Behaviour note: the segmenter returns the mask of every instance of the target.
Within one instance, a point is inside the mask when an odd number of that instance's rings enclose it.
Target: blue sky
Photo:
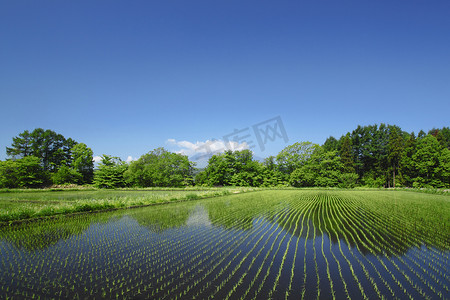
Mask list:
[[[155,1],[15,1],[0,1],[0,159],[6,159],[5,147],[21,132],[39,127],[52,130],[86,144],[93,149],[95,155],[110,154],[125,159],[129,156],[135,158],[157,147],[163,146],[173,151],[186,150],[190,144],[201,145],[211,139],[222,141],[224,136],[278,116],[282,120],[289,142],[279,138],[266,144],[266,149],[253,148],[255,155],[262,157],[276,154],[286,146],[298,141],[310,141],[321,144],[331,135],[338,137],[360,125],[385,123],[399,125],[403,130],[416,132],[450,125],[450,1]]]

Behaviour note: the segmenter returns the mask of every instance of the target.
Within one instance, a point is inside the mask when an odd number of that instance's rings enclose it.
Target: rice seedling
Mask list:
[[[164,205],[91,214],[78,214],[47,219],[36,222],[15,224],[0,227],[0,299],[29,298],[33,299],[62,298],[147,298],[170,299],[190,298],[197,299],[257,299],[262,297],[275,299],[382,298],[445,298],[449,295],[450,209],[449,196],[400,191],[290,190],[262,190],[258,192],[233,194],[212,198],[203,197],[224,193],[217,188],[210,191],[143,191],[139,192],[127,190],[107,192],[92,203],[85,202],[97,191],[80,191],[79,199],[55,190],[53,199],[44,192],[17,192],[12,201],[24,209],[24,203],[37,200],[41,195],[47,203],[45,214],[63,210],[54,203],[65,203],[75,209],[82,211],[110,205],[126,207],[146,201],[191,200]],[[157,192],[149,198],[146,194]]]

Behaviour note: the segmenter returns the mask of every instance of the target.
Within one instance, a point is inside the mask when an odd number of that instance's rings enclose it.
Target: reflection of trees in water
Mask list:
[[[339,239],[348,242],[352,248],[357,246],[363,254],[373,253],[390,255],[394,252],[399,255],[407,252],[409,248],[423,244],[443,250],[448,250],[448,231],[437,234],[431,230],[427,231],[423,229],[428,226],[433,227],[443,225],[439,223],[440,218],[434,218],[435,224],[430,224],[434,219],[427,218],[427,224],[423,223],[424,218],[421,214],[412,215],[399,209],[393,210],[388,207],[378,211],[373,210],[371,206],[365,206],[364,201],[355,202],[351,199],[336,196],[331,192],[319,196],[315,201],[313,206],[306,212],[302,225],[294,232],[289,222],[277,222],[281,227],[298,237],[312,239],[315,227],[317,236],[321,236],[322,232],[328,236],[332,243],[337,243]],[[289,214],[296,214],[298,211],[290,211]],[[398,214],[398,216],[389,215],[389,212]],[[307,230],[308,226],[309,222],[309,234]],[[405,205],[405,210],[409,209]]]
[[[212,223],[228,229],[248,230],[252,228],[253,220],[262,214],[269,222],[275,222],[285,230],[298,237],[312,239],[314,228],[316,229],[316,236],[320,237],[322,233],[326,234],[332,243],[336,244],[338,240],[348,242],[350,247],[358,247],[363,254],[375,253],[389,255],[393,252],[400,255],[406,253],[411,247],[423,245],[431,246],[445,251],[449,251],[449,223],[441,221],[446,218],[442,212],[436,216],[431,216],[429,211],[415,208],[413,214],[410,206],[387,201],[378,202],[380,195],[373,194],[374,199],[359,199],[358,196],[345,197],[356,193],[352,191],[344,192],[340,191],[336,192],[330,191],[318,193],[318,191],[302,192],[310,195],[305,197],[299,197],[300,193],[296,191],[286,191],[282,192],[285,196],[281,201],[273,199],[279,195],[275,192],[246,195],[251,197],[241,201],[221,201],[211,202],[206,205]],[[306,202],[313,202],[307,210],[300,212],[296,208],[301,201]],[[299,212],[305,216],[298,219],[302,224],[297,226],[290,226]],[[279,216],[280,210],[286,211]],[[309,222],[309,234],[307,231]],[[283,214],[288,214],[285,218]]]
[[[151,231],[151,232],[160,233],[168,229],[185,226],[188,219],[196,204],[193,202],[187,203],[176,203],[168,205],[140,208],[131,210],[126,214],[130,217],[136,220],[140,225],[145,227]]]
[[[176,228],[190,226],[212,226],[208,212],[203,203],[196,201],[193,202],[179,203],[157,207],[148,207],[131,211],[128,215],[137,221],[140,225],[145,227],[151,231],[156,233],[160,233],[166,230]]]
[[[77,215],[69,217],[56,218],[34,223],[26,223],[0,229],[0,238],[20,248],[28,250],[44,249],[58,242],[83,233],[94,223],[105,223],[125,215],[132,218],[152,232],[159,233],[168,229],[189,226],[219,226],[225,229],[244,230],[251,230],[255,219],[262,215],[267,221],[278,224],[281,228],[298,237],[312,239],[314,227],[316,228],[316,236],[326,233],[332,243],[347,241],[351,247],[358,246],[362,253],[381,253],[393,251],[399,254],[404,253],[412,246],[419,246],[423,244],[443,250],[449,251],[449,218],[446,207],[430,213],[431,205],[427,210],[405,205],[395,201],[384,201],[381,206],[373,199],[359,199],[355,192],[329,191],[321,193],[314,191],[272,191],[244,194],[166,205],[103,213]],[[290,226],[294,220],[302,222],[301,226]],[[302,218],[293,218],[299,214],[303,214]],[[309,234],[307,231],[309,222]]]
[[[249,230],[253,228],[253,220],[258,216],[263,215],[269,218],[276,212],[276,208],[280,206],[279,202],[274,200],[272,193],[251,193],[247,194],[244,194],[213,199],[205,204],[211,221],[215,226],[220,226],[226,229]]]
[[[105,213],[85,214],[69,216],[65,216],[58,218],[51,218],[46,220],[34,222],[26,222],[8,227],[0,228],[0,238],[12,244],[19,249],[23,249],[29,251],[46,249],[62,240],[67,240],[74,236],[83,234],[93,223],[105,223],[109,222],[116,217],[120,217],[124,212],[122,210]]]

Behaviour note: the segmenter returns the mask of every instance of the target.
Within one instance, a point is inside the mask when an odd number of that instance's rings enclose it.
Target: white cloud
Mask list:
[[[94,163],[97,164],[101,162],[102,161],[102,157],[100,156],[94,156],[93,159]],[[133,156],[128,156],[126,160],[124,160],[128,163],[132,161],[134,161],[138,159],[136,158],[131,157]]]
[[[94,156],[93,159],[94,163],[99,163],[102,159],[102,157],[100,156]]]
[[[130,163],[131,161],[135,161],[138,159],[136,158],[131,157],[133,156],[128,156],[126,160],[127,163]]]
[[[175,150],[176,153],[180,153],[189,157],[205,155],[206,156],[224,152],[227,150],[234,150],[232,151],[248,149],[250,148],[246,142],[240,143],[234,141],[226,142],[222,140],[214,140],[198,141],[194,143],[187,141],[177,141],[174,139],[168,139],[167,142],[169,144],[177,147],[181,149]]]

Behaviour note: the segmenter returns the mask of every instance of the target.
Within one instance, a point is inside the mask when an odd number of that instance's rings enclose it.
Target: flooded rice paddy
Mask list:
[[[274,190],[248,193],[151,207],[92,214],[83,214],[0,228],[0,299],[42,298],[99,299],[270,299],[347,299],[408,298],[449,299],[450,202],[448,196],[391,191]]]

